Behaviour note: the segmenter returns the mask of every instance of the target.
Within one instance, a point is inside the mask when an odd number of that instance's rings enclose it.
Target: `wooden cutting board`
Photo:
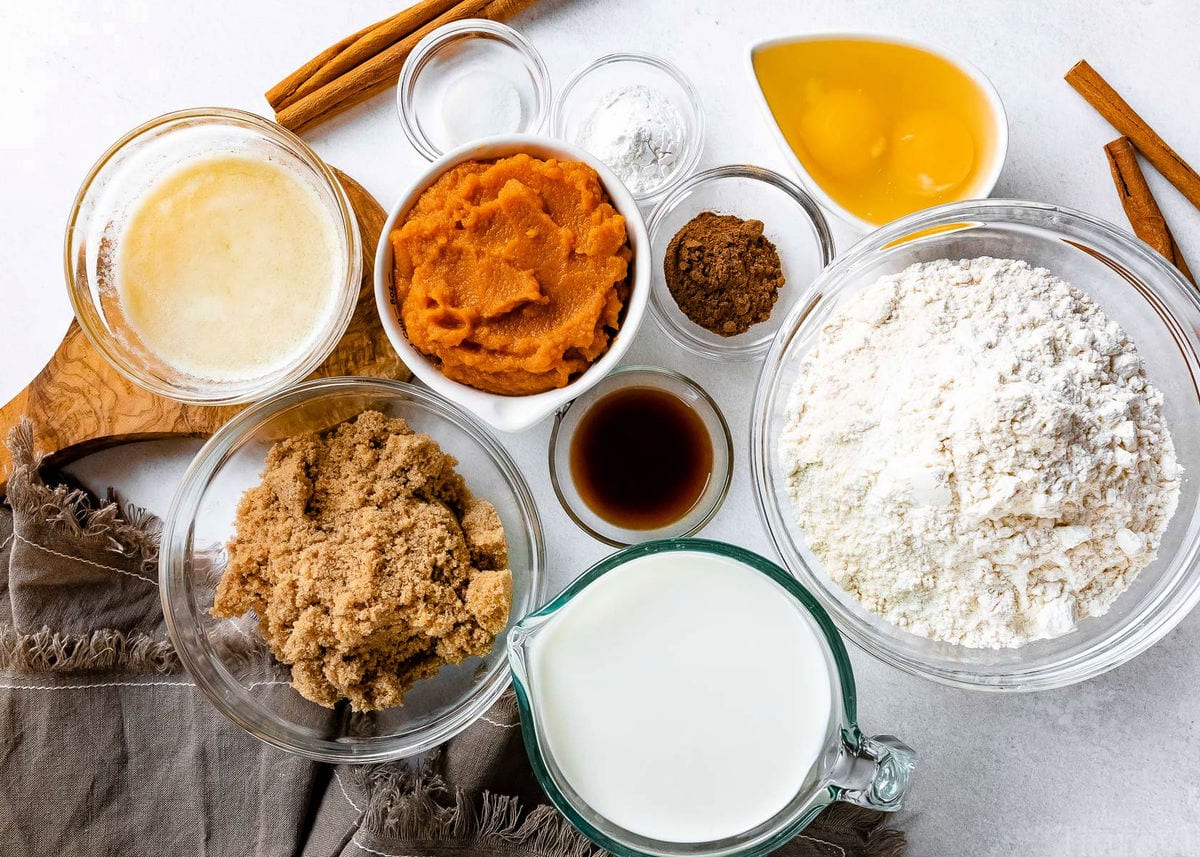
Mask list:
[[[96,350],[74,319],[60,345],[43,370],[0,411],[0,441],[7,439],[10,430],[26,415],[33,420],[36,447],[48,454],[47,463],[62,464],[102,448],[130,440],[144,440],[175,436],[208,436],[246,405],[211,407],[184,404],[154,395],[122,377]],[[356,375],[407,380],[410,374],[389,343],[378,320],[373,287],[374,255],[387,213],[363,187],[340,171],[335,170],[350,200],[359,223],[363,255],[363,273],[358,305],[343,338],[312,377]],[[4,495],[12,463],[7,448],[0,443],[0,496]]]

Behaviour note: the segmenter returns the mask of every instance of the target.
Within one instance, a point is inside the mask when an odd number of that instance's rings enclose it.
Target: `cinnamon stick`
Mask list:
[[[1177,267],[1184,277],[1195,285],[1195,281],[1144,176],[1137,159],[1136,151],[1130,139],[1123,136],[1107,144],[1105,148],[1113,178],[1123,207],[1135,235],[1151,246]]]
[[[505,21],[531,6],[537,0],[491,0],[481,16],[494,21]]]
[[[532,5],[537,0],[460,0],[450,8],[357,66],[345,72],[304,96],[294,100],[276,112],[276,121],[288,129],[298,132],[308,129],[365,100],[395,83],[405,60],[419,41],[439,26],[469,17],[484,17],[496,21],[504,20]]]
[[[277,112],[368,60],[456,5],[459,0],[422,0],[414,5],[339,42],[332,54],[327,50],[292,75],[287,80],[305,71],[304,77],[280,97],[272,98],[273,89],[267,93],[267,100]],[[321,62],[314,64],[318,58]]]
[[[372,24],[345,38],[321,52],[282,80],[265,93],[265,98],[275,111],[294,94],[295,90],[327,63],[331,61],[357,40],[387,21],[380,21]]]
[[[1081,95],[1119,132],[1130,139],[1143,156],[1194,205],[1200,208],[1200,177],[1137,113],[1085,60],[1081,60],[1065,74],[1065,80]]]

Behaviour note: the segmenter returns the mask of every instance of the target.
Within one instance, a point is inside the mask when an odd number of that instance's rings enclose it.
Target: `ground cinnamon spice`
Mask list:
[[[776,247],[764,234],[764,224],[757,220],[745,220],[733,215],[721,215],[710,211],[700,213],[681,228],[668,245],[664,261],[664,272],[668,288],[680,309],[690,320],[713,333],[727,337],[740,335],[769,317],[785,280]]]
[[[456,462],[427,435],[415,433],[404,420],[368,410],[324,433],[299,435],[276,443],[268,454],[261,484],[246,491],[238,505],[235,536],[228,545],[230,560],[219,584],[212,613],[217,617],[237,617],[253,610],[272,653],[291,668],[293,686],[307,699],[330,708],[345,698],[357,712],[397,706],[412,684],[470,656],[486,655],[508,621],[513,591],[504,530],[494,506],[473,496],[455,469]]]

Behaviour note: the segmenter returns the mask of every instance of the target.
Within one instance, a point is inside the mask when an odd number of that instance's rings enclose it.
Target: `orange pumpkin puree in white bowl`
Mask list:
[[[649,283],[649,245],[643,220],[631,195],[603,164],[581,150],[543,138],[521,135],[491,138],[455,150],[430,166],[390,213],[376,259],[376,296],[384,329],[399,354],[422,381],[502,431],[518,431],[531,426],[600,380],[625,353],[644,315]]]

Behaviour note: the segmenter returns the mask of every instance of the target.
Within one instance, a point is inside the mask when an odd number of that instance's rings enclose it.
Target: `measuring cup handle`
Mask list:
[[[846,742],[832,778],[839,791],[837,800],[884,811],[894,811],[900,809],[909,784],[916,757],[915,751],[891,735],[860,736],[856,742]]]

